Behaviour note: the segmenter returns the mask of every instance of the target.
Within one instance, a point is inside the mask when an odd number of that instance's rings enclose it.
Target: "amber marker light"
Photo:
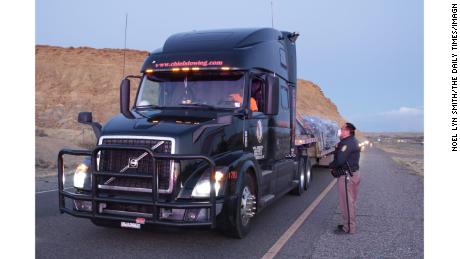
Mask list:
[[[145,73],[152,73],[155,71],[152,69],[147,69],[146,68]]]
[[[217,182],[221,182],[219,181],[223,180],[224,176],[223,172],[218,170],[215,172],[215,176],[214,177]]]
[[[221,70],[227,71],[230,70],[230,67],[221,67]]]
[[[174,72],[176,72],[180,71],[180,68],[172,68],[173,73]]]
[[[184,67],[183,66],[182,71],[186,72],[190,71],[190,68],[188,67]]]
[[[192,67],[191,70],[194,71],[198,71],[201,69],[198,67]]]

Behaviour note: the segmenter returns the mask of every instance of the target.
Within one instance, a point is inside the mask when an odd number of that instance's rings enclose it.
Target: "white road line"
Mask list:
[[[261,259],[271,259],[275,257],[285,244],[295,232],[299,229],[302,224],[310,215],[336,183],[335,178],[320,194],[310,205],[295,221],[283,234],[275,243],[264,255]]]
[[[51,192],[57,191],[60,189],[51,189],[53,190],[48,190],[36,192],[35,194],[39,194]],[[74,187],[68,187],[64,188],[64,190],[67,189],[72,188]]]

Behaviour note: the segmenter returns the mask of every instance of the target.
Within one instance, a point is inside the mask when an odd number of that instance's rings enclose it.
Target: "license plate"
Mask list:
[[[126,228],[140,229],[141,228],[141,224],[130,222],[121,222],[121,227]]]

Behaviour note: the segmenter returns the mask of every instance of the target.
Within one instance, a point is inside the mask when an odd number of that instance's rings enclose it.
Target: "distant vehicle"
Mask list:
[[[321,150],[317,145],[317,138],[304,133],[301,123],[296,120],[296,40],[299,34],[267,28],[201,31],[175,34],[167,39],[163,47],[148,55],[138,76],[128,76],[122,80],[120,90],[120,113],[103,125],[93,121],[91,112],[79,112],[78,122],[92,126],[99,144],[92,150],[61,150],[58,157],[59,206],[60,212],[91,219],[95,225],[140,228],[149,225],[158,225],[184,227],[216,227],[233,236],[242,238],[249,232],[252,218],[278,198],[289,192],[299,195],[310,186],[312,165],[329,156],[332,150]],[[89,156],[76,170],[74,176],[74,190],[64,190],[63,155]],[[133,77],[140,80],[134,103],[130,105],[130,81]]]

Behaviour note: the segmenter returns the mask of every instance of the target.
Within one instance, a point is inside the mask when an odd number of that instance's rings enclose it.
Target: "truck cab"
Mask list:
[[[123,79],[120,88],[120,114],[113,117],[103,125],[92,121],[91,112],[79,113],[79,122],[93,126],[97,139],[97,146],[91,150],[60,150],[58,161],[60,211],[76,216],[90,218],[96,225],[140,228],[155,225],[187,227],[191,226],[216,227],[233,236],[241,238],[248,233],[254,216],[278,198],[289,192],[300,194],[306,187],[305,173],[309,170],[309,160],[296,145],[296,52],[295,44],[298,34],[267,28],[186,32],[170,36],[161,48],[149,54],[141,68],[140,75],[131,75]],[[63,155],[78,155],[89,157],[75,170],[73,190],[64,190]],[[131,81],[134,77],[140,81],[135,94],[131,90]]]

